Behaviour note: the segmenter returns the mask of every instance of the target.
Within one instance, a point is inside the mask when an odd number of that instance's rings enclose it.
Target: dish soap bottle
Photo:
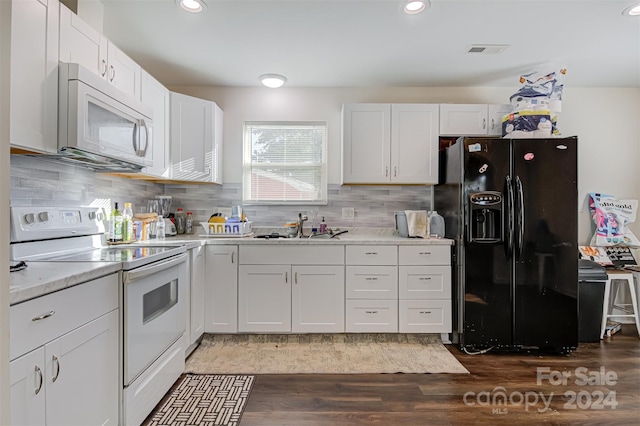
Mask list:
[[[445,225],[444,218],[441,216],[434,210],[429,218],[429,229],[430,235],[434,236],[437,238],[444,238],[445,234]]]
[[[123,218],[122,214],[118,209],[118,204],[117,201],[114,205],[114,209],[111,214],[110,227],[110,242],[122,242],[123,235],[123,231],[122,227],[123,223]]]
[[[327,232],[327,225],[325,221],[324,217],[322,217],[322,220],[320,224],[319,231],[322,235],[323,234]]]

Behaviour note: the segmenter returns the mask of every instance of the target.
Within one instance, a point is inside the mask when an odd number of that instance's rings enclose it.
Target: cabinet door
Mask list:
[[[205,285],[205,333],[236,333],[238,329],[238,271],[237,267],[238,251],[237,246],[229,246],[207,245],[205,267],[207,279]]]
[[[117,425],[119,412],[118,402],[119,398],[119,311],[115,310],[45,345],[46,375],[46,395],[47,425]]]
[[[114,44],[108,40],[107,57],[107,61],[108,65],[107,76],[108,81],[116,87],[139,101],[141,100],[140,92],[141,80],[141,67]]]
[[[213,140],[211,146],[211,182],[221,184],[223,183],[222,171],[223,157],[223,111],[219,108],[217,104],[213,103],[214,122],[213,123]],[[205,155],[209,155],[207,152]]]
[[[438,142],[439,106],[426,104],[392,104],[391,109],[391,170],[391,183],[416,184],[438,183]]]
[[[145,168],[145,173],[151,175],[159,177],[169,177],[168,156],[169,128],[169,90],[159,82],[146,72],[142,71],[141,84],[141,102],[153,109],[152,146],[152,156],[153,166]]]
[[[44,348],[40,347],[10,362],[10,385],[11,425],[29,425],[40,426],[45,424],[45,361]]]
[[[344,266],[292,266],[292,273],[292,332],[299,333],[311,332],[316,333],[340,333],[344,332],[345,304]]]
[[[343,106],[342,117],[343,131],[342,140],[343,156],[342,183],[390,183],[390,150],[391,138],[390,134],[391,116],[391,104],[348,104]]]
[[[107,40],[97,31],[62,4],[60,4],[60,43],[59,60],[62,62],[73,63],[77,63],[97,74],[106,78],[107,70]]]
[[[291,332],[291,270],[290,265],[241,265],[239,269],[238,290],[238,332]]]
[[[172,166],[171,175],[173,179],[211,182],[212,178],[213,130],[213,122],[214,118],[212,102],[172,92],[170,96],[171,101],[171,160]]]
[[[205,310],[205,246],[199,246],[191,250],[191,270],[190,319],[190,339],[189,343],[193,343],[204,334],[204,330],[205,318],[204,314]]]
[[[57,1],[37,0],[25,0],[21,1],[13,1],[11,7],[11,52],[10,63],[11,73],[10,96],[11,109],[10,120],[10,141],[13,146],[44,152],[57,152],[57,146],[58,37],[58,13]]]
[[[488,135],[493,135],[502,136],[502,118],[507,114],[511,113],[511,106],[507,104],[506,105],[496,104],[489,104],[488,107]]]
[[[488,131],[488,110],[486,104],[440,104],[440,135],[452,135],[456,136],[473,135],[487,135]]]

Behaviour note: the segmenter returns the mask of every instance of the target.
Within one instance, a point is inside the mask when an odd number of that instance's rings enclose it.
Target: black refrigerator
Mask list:
[[[439,184],[434,187],[434,209],[445,218],[446,237],[455,240],[453,257],[454,315],[453,341],[468,353],[489,350],[524,350],[531,349],[567,353],[575,349],[578,341],[577,168],[577,137],[541,139],[510,139],[479,137],[461,137],[439,153]]]

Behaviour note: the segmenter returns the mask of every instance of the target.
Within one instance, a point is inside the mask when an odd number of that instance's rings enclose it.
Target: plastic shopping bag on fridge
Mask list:
[[[595,246],[610,246],[615,245],[636,246],[640,246],[640,242],[632,232],[628,228],[629,224],[635,222],[638,200],[620,200],[615,198],[611,195],[594,193],[590,193],[589,207],[591,216],[596,226],[590,245]]]

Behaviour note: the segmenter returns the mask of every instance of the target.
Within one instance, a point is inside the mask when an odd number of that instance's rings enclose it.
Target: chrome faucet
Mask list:
[[[298,213],[297,230],[297,236],[298,238],[302,238],[304,237],[303,228],[304,221],[308,220],[308,216],[301,213]]]

